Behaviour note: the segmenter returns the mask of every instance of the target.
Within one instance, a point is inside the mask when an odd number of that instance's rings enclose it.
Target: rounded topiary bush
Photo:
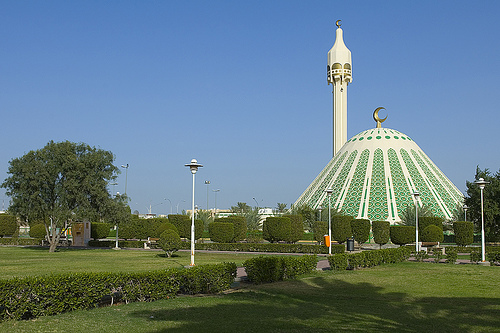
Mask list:
[[[411,243],[415,241],[415,226],[411,226],[393,225],[394,226],[390,226],[390,238],[392,243],[400,246]]]
[[[180,249],[182,245],[180,237],[174,230],[168,229],[167,229],[160,235],[160,239],[158,240],[158,244],[162,250],[163,249],[166,253],[167,257],[171,257],[174,252]]]
[[[473,243],[473,229],[474,227],[472,222],[464,221],[458,221],[453,223],[453,227],[455,236],[455,243],[460,246],[464,246],[469,245]]]
[[[428,225],[422,232],[420,238],[421,242],[442,242],[444,238],[443,231],[442,229],[435,225]]]
[[[44,224],[39,223],[31,226],[30,225],[30,229],[29,233],[30,237],[38,239],[44,239],[46,235],[46,231],[45,226]]]
[[[209,224],[209,230],[210,238],[213,242],[224,243],[229,243],[233,241],[234,235],[234,224],[232,223],[217,222],[213,222]]]
[[[161,236],[162,233],[167,230],[172,230],[176,232],[179,235],[178,230],[172,223],[168,222],[163,222],[165,223],[162,223],[157,227],[156,234],[160,236]]]
[[[2,237],[6,235],[11,236],[15,234],[18,229],[17,220],[15,216],[6,214],[0,214],[0,237]]]
[[[389,242],[390,236],[390,223],[387,221],[372,221],[372,228],[374,240],[375,243],[380,245],[380,247],[385,244]]]
[[[324,235],[328,234],[328,222],[324,221],[315,221],[313,224],[313,234],[314,240],[320,244],[324,242]]]
[[[370,235],[370,231],[371,227],[370,220],[364,219],[353,219],[351,222],[351,226],[352,232],[354,239],[358,244],[362,244],[369,240]]]
[[[244,240],[246,238],[247,230],[247,226],[245,217],[241,216],[227,216],[229,217],[217,218],[213,222],[229,223],[233,224],[233,228],[234,232],[233,235],[233,239],[228,242],[235,242]]]
[[[341,244],[345,242],[348,238],[352,237],[351,222],[354,219],[350,216],[346,216],[338,215],[332,217],[331,225],[332,239],[336,241]]]

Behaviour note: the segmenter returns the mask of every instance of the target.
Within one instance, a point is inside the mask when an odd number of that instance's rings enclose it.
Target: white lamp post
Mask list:
[[[128,172],[129,165],[128,163],[125,165],[121,165],[121,167],[126,169],[126,176],[125,187],[125,191],[124,193],[126,197],[127,193],[127,188]]]
[[[465,204],[463,205],[464,215],[464,221],[467,221],[467,211],[469,207]]]
[[[319,213],[319,221],[322,221],[322,217],[321,212],[322,214],[322,208],[323,210],[322,206],[320,206],[318,207]]]
[[[205,180],[205,185],[207,185],[207,212],[209,209],[209,186],[211,182],[208,179],[206,182]]]
[[[475,181],[475,184],[479,186],[481,194],[481,237],[482,257],[482,262],[485,262],[485,238],[484,217],[484,210],[483,195],[483,191],[485,187],[485,186],[490,183],[486,181],[482,178],[481,178],[477,181]]]
[[[214,218],[217,218],[217,193],[220,192],[220,189],[217,189],[213,190],[215,198],[215,203],[214,214]]]
[[[333,254],[331,252],[331,198],[333,191],[332,187],[325,190],[326,194],[327,192],[328,200],[328,213],[329,217],[328,224],[328,233],[330,245],[328,243],[329,255]]]
[[[202,165],[198,163],[196,159],[192,159],[190,163],[184,166],[189,167],[192,174],[192,213],[191,236],[191,261],[190,266],[194,266],[194,259],[195,247],[194,243],[195,237],[195,175],[199,167],[202,167]]]
[[[420,250],[420,245],[418,231],[418,202],[419,192],[415,191],[412,195],[413,195],[415,202],[415,223],[416,229],[415,233],[416,241],[416,252],[419,252]]]

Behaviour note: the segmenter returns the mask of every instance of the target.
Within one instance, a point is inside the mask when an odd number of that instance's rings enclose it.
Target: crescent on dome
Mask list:
[[[336,23],[335,23],[338,28],[340,28],[341,24],[341,20],[337,20]]]
[[[377,108],[376,108],[373,114],[373,117],[377,124],[377,128],[381,128],[381,124],[387,119],[387,115],[385,118],[381,119],[378,114],[380,110],[385,110],[385,108],[383,107],[379,107]]]

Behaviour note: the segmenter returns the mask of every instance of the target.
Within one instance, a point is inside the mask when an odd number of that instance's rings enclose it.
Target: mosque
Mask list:
[[[399,216],[410,204],[414,205],[416,199],[419,206],[426,205],[435,216],[451,219],[454,211],[463,204],[463,195],[410,137],[399,131],[382,127],[382,123],[388,118],[381,119],[378,114],[382,107],[377,108],[372,116],[376,122],[376,128],[366,130],[347,140],[347,87],[352,81],[352,66],[351,53],[344,43],[339,19],[337,26],[335,43],[328,53],[327,80],[333,87],[333,157],[326,166],[297,200],[293,206],[307,205],[314,209],[325,208],[330,204],[333,209],[341,210],[346,214],[360,219],[385,220],[393,224],[401,221]],[[331,197],[327,198],[327,188],[331,193]]]

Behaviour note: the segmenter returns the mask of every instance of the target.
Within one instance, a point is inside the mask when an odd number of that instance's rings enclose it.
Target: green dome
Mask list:
[[[419,205],[423,204],[430,208],[433,214],[450,220],[457,205],[463,204],[463,195],[456,187],[439,169],[410,137],[396,130],[385,128],[375,128],[360,133],[349,139],[295,203],[295,206],[306,205],[316,209],[320,206],[328,208],[328,199],[325,191],[328,187],[333,189],[331,200],[332,208],[341,209],[347,214],[356,218],[375,220],[386,220],[392,223],[400,221],[399,215],[409,204],[413,204],[412,192],[420,192]]]

